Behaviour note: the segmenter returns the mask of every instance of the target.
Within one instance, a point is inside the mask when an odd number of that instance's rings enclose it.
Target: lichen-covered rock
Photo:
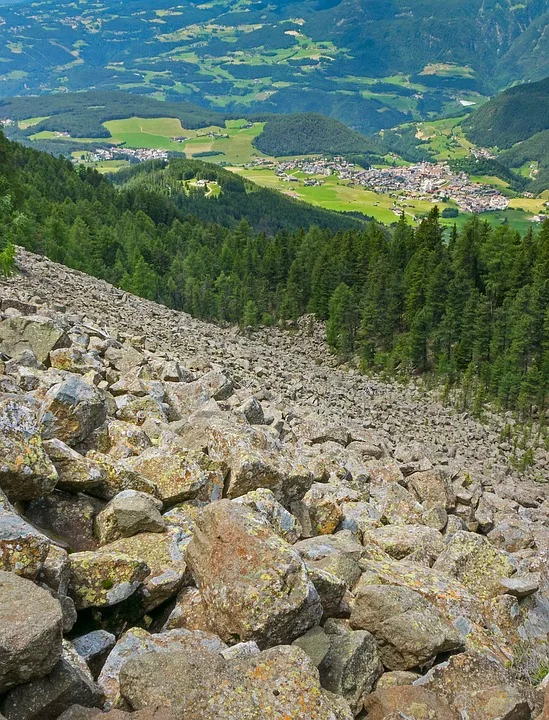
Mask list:
[[[264,431],[257,427],[229,425],[225,423],[214,423],[209,430],[209,453],[212,458],[218,460],[230,471],[226,492],[228,498],[236,498],[259,488],[268,488],[273,492],[277,500],[286,505],[295,500],[300,500],[311,486],[313,478],[307,464],[293,450],[291,446],[285,446],[275,441]]]
[[[40,677],[50,672],[60,659],[62,651],[62,626],[63,618],[60,604],[47,591],[40,588],[33,583],[14,574],[0,571],[0,694],[13,687]]]
[[[57,472],[43,447],[40,424],[36,410],[32,403],[16,396],[5,395],[0,397],[0,487],[12,501],[26,501],[46,494],[52,491],[57,482]]]
[[[89,459],[84,457],[60,440],[52,439],[44,442],[44,448],[52,461],[58,474],[57,489],[73,492],[80,492],[85,491],[100,484],[104,478],[104,472],[100,466]]]
[[[128,707],[120,695],[120,671],[128,660],[146,654],[155,654],[185,650],[192,654],[204,650],[209,651],[215,658],[218,653],[227,647],[218,637],[210,633],[198,632],[191,632],[184,629],[152,634],[141,628],[132,628],[122,635],[109,655],[99,675],[98,682],[104,694],[106,708],[117,707]]]
[[[70,709],[64,712],[57,720],[181,720],[181,716],[177,711],[164,708],[148,708],[135,713],[130,713],[120,710],[111,710],[105,713],[98,709],[94,708],[88,708],[78,705],[73,705]]]
[[[5,496],[0,492],[0,570],[9,571],[30,579],[35,579],[42,567],[47,557],[50,546],[50,540],[15,512]]]
[[[42,410],[42,418],[45,426],[44,437],[48,439],[57,438],[72,446],[84,440],[98,427],[105,421],[107,414],[107,404],[106,400],[99,390],[86,382],[80,376],[72,375],[61,383],[53,386],[45,395]]]
[[[185,582],[189,581],[189,576],[184,556],[184,548],[189,539],[179,528],[169,527],[165,533],[143,533],[126,538],[119,539],[103,547],[102,552],[121,554],[138,562],[144,562],[150,571],[138,591],[139,598],[142,604],[143,612],[148,612],[177,594]]]
[[[336,496],[335,489],[330,484],[314,483],[303,498],[303,503],[308,511],[313,532],[316,535],[326,535],[334,533],[338,527],[343,517],[343,513],[341,507],[341,503]]]
[[[118,603],[126,599],[134,593],[149,573],[149,569],[144,561],[123,554],[119,552],[109,552],[104,549],[98,552],[85,552],[75,553],[70,556],[70,563],[71,573],[69,587],[69,592],[78,610],[90,607],[107,607]]]
[[[215,371],[210,371],[197,380],[188,383],[172,382],[165,383],[166,391],[166,399],[171,408],[174,419],[185,418],[211,399],[220,400],[226,399],[232,395],[234,387],[230,378],[222,373]]]
[[[387,687],[377,690],[365,699],[364,707],[368,715],[368,720],[396,720],[400,718],[414,718],[414,720],[461,720],[460,715],[445,703],[438,696],[422,687],[408,686]]]
[[[239,641],[254,640],[261,646],[265,647],[293,640],[319,621],[322,613],[319,597],[297,552],[277,535],[265,520],[240,504],[223,500],[206,507],[198,519],[193,537],[186,550],[186,558],[204,602],[210,623],[223,640]]]
[[[183,587],[176,597],[173,606],[170,607],[168,616],[163,623],[162,630],[168,630],[180,628],[184,628],[190,630],[199,630],[208,632],[212,632],[212,628],[208,619],[205,607],[200,593],[198,589],[194,587]]]
[[[89,492],[97,497],[106,500],[111,500],[120,492],[126,490],[133,490],[145,493],[155,497],[159,497],[159,492],[155,483],[148,479],[128,465],[128,460],[117,461],[109,456],[93,450],[88,452],[86,457],[90,459],[98,465],[104,473],[102,482],[92,488]]]
[[[352,628],[366,630],[372,633],[378,642],[381,659],[386,668],[392,670],[407,670],[434,658],[438,653],[459,650],[463,646],[462,640],[458,633],[434,606],[417,593],[402,587],[383,585],[361,586],[356,597],[350,620]]]
[[[263,516],[280,536],[290,544],[296,543],[301,534],[302,530],[299,520],[285,509],[276,499],[272,491],[264,488],[260,488],[243,495],[234,501],[248,506]]]
[[[318,672],[306,654],[297,647],[281,646],[264,651],[259,656],[228,662],[210,652],[204,650],[191,654],[187,652],[172,652],[159,655],[144,655],[128,661],[121,670],[121,692],[134,710],[154,706],[166,706],[177,708],[187,720],[229,720],[233,718],[246,719],[279,720],[286,717],[295,720],[335,720],[335,716],[318,682]]]
[[[330,643],[329,649],[319,666],[320,680],[324,688],[345,698],[355,713],[361,711],[364,695],[370,693],[376,681],[383,671],[375,638],[368,632],[359,630],[353,631],[341,624],[331,623],[328,631]]]
[[[85,663],[67,643],[63,650],[62,658],[47,676],[33,680],[26,684],[13,689],[7,695],[4,702],[4,712],[7,720],[56,720],[59,715],[75,703],[91,707],[100,707],[103,699],[100,689],[94,682]]]
[[[433,567],[457,579],[477,596],[484,600],[492,598],[501,592],[499,581],[505,577],[509,577],[514,573],[515,569],[506,555],[493,546],[484,536],[459,530],[451,539],[442,553],[438,558]]]
[[[32,501],[27,507],[26,516],[33,524],[42,529],[50,536],[64,544],[72,551],[86,551],[95,549],[98,545],[93,530],[95,516],[100,512],[104,504],[100,501],[82,493],[74,494],[56,490],[46,497]]]
[[[331,643],[330,638],[321,626],[314,626],[303,635],[293,641],[292,645],[301,648],[309,657],[315,666],[319,667],[329,651]]]
[[[416,495],[421,503],[427,506],[437,503],[442,503],[446,510],[454,508],[456,504],[456,499],[454,491],[450,482],[439,470],[433,469],[411,474],[408,478],[408,486]]]
[[[431,565],[444,549],[443,536],[435,529],[422,525],[389,525],[364,532],[362,541],[365,546],[376,544],[390,556],[398,560],[408,558],[412,560],[424,559],[426,565]]]
[[[156,533],[165,531],[166,525],[160,513],[162,506],[161,501],[147,494],[132,490],[125,490],[115,496],[95,518],[95,531],[102,546],[123,537],[129,537],[142,532]]]
[[[64,329],[59,324],[55,323],[49,318],[37,315],[21,316],[10,317],[0,323],[0,351],[10,357],[14,357],[25,350],[31,350],[40,363],[44,363],[53,349],[66,345],[67,339]]]
[[[166,506],[192,499],[197,499],[210,502],[220,499],[223,491],[224,477],[219,464],[212,460],[202,453],[171,448],[150,448],[137,457],[126,460],[127,466],[148,479],[157,487],[159,495]]]
[[[423,520],[424,508],[409,491],[397,483],[388,483],[390,484],[374,486],[371,491],[372,501],[376,508],[378,509],[380,521],[387,524],[396,525],[422,524]]]

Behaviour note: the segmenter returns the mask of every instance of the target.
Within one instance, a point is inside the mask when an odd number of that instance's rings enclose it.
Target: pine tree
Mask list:
[[[345,283],[341,283],[336,289],[329,302],[329,316],[327,326],[327,340],[331,347],[344,356],[354,352],[356,331],[358,322],[358,315],[356,303],[351,289]]]

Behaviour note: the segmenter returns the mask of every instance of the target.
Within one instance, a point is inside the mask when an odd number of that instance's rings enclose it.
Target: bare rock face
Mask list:
[[[32,499],[50,493],[57,483],[58,475],[56,470],[44,449],[42,441],[40,425],[35,407],[18,396],[0,395],[0,487],[12,501]]]
[[[262,648],[293,640],[319,621],[322,614],[320,600],[298,553],[277,535],[268,524],[250,510],[237,503],[224,500],[208,506],[197,520],[197,527],[186,551],[186,558],[204,602],[211,625],[224,640],[255,640]]]
[[[350,621],[353,628],[369,631],[375,636],[379,646],[381,659],[385,667],[391,670],[408,670],[434,658],[438,653],[461,649],[463,643],[459,635],[434,606],[418,594],[406,588],[386,585],[362,586],[356,598]]]
[[[335,715],[319,684],[317,670],[303,651],[296,647],[281,646],[264,651],[255,657],[229,662],[205,650],[191,654],[184,652],[173,652],[160,655],[145,655],[127,662],[121,670],[121,692],[133,709],[158,706],[177,708],[187,720],[228,720],[232,718],[260,718],[270,720],[290,717],[294,720],[335,720]]]
[[[0,571],[0,694],[17,685],[31,681],[50,672],[60,659],[62,651],[62,626],[63,618],[60,604],[51,595],[28,580],[21,578],[14,574]]]

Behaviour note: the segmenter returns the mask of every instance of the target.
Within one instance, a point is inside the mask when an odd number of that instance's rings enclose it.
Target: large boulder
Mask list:
[[[454,628],[433,605],[417,593],[406,588],[386,585],[372,585],[361,587],[355,599],[350,621],[352,628],[367,630],[374,635],[378,643],[382,662],[388,670],[408,670],[434,658],[437,654],[461,649],[463,643],[461,638]]]
[[[155,484],[160,497],[166,506],[192,499],[197,499],[208,502],[212,502],[221,498],[224,482],[224,478],[220,465],[201,452],[187,451],[173,447],[167,448],[158,448],[154,447],[144,451],[139,457],[127,459],[126,465]]]
[[[15,357],[25,350],[31,350],[40,363],[44,363],[48,358],[49,353],[56,348],[64,346],[68,343],[67,337],[63,328],[49,318],[37,315],[30,316],[18,316],[10,317],[0,323],[0,351],[10,357]]]
[[[197,380],[188,383],[170,382],[165,383],[166,393],[166,399],[170,406],[174,419],[185,418],[213,398],[217,400],[224,400],[231,396],[234,390],[233,384],[229,377],[218,371],[210,371]]]
[[[128,465],[128,460],[117,461],[109,456],[91,449],[86,456],[100,467],[103,473],[103,478],[101,483],[89,490],[90,494],[105,500],[111,500],[120,492],[126,490],[133,490],[145,493],[155,497],[159,497],[159,492],[155,483],[148,479]]]
[[[105,421],[107,414],[107,401],[101,392],[94,386],[88,383],[78,375],[71,375],[64,381],[51,387],[44,399],[42,410],[43,421],[45,425],[44,437],[48,439],[57,438],[72,446],[84,440]]]
[[[365,546],[373,544],[378,546],[393,558],[399,560],[407,558],[417,561],[421,561],[431,566],[444,549],[443,536],[436,529],[422,525],[389,525],[365,531],[362,540]]]
[[[90,607],[106,607],[117,604],[131,596],[149,573],[149,569],[146,563],[139,559],[131,557],[119,552],[110,552],[103,550],[98,552],[81,552],[70,555],[70,577],[69,592],[78,610]]]
[[[366,698],[364,706],[368,714],[368,720],[398,720],[402,718],[409,718],[415,720],[461,720],[461,716],[436,695],[423,687],[405,686],[394,686],[377,690]]]
[[[0,487],[12,501],[26,501],[50,493],[57,483],[57,471],[45,451],[42,442],[40,422],[35,408],[32,404],[17,396],[5,395],[0,397]]]
[[[236,499],[235,502],[242,503],[261,515],[268,521],[276,532],[285,540],[291,544],[295,543],[300,537],[302,530],[301,524],[297,518],[286,510],[276,499],[272,491],[265,488],[260,488],[243,495]]]
[[[141,628],[132,628],[122,635],[109,655],[99,675],[98,682],[105,696],[106,708],[117,707],[128,707],[120,695],[120,671],[128,660],[146,654],[154,654],[184,650],[192,654],[205,650],[209,650],[215,656],[227,647],[218,637],[210,633],[198,632],[191,632],[184,629],[152,634]]]
[[[513,574],[515,570],[507,555],[493,546],[488,539],[481,535],[464,531],[458,531],[453,536],[435,563],[433,567],[457,579],[477,596],[483,600],[489,599],[501,593],[500,580]]]
[[[92,707],[100,707],[102,703],[102,694],[98,686],[94,682],[85,662],[66,644],[61,659],[47,676],[33,680],[10,691],[4,702],[4,712],[7,720],[56,720],[61,713],[75,703]]]
[[[122,555],[135,561],[145,563],[149,571],[138,591],[138,597],[144,612],[149,612],[177,594],[185,582],[189,581],[189,575],[184,556],[184,548],[189,539],[180,528],[170,527],[163,533],[143,533],[126,538],[121,538],[103,547],[101,551],[107,554]]]
[[[50,672],[61,658],[62,648],[62,629],[63,617],[60,604],[50,594],[33,583],[14,574],[0,571],[0,695],[14,686],[22,684],[43,676]]]
[[[298,553],[275,533],[269,523],[243,505],[225,499],[206,507],[198,519],[194,535],[186,550],[186,558],[204,602],[210,624],[225,641],[254,640],[263,647],[290,642],[319,621],[322,615],[320,600]]]
[[[229,720],[233,718],[260,718],[264,720],[279,720],[286,717],[295,720],[335,720],[335,715],[319,684],[317,670],[306,654],[297,647],[281,646],[267,650],[256,656],[229,662],[209,651],[190,652],[173,652],[157,655],[147,654],[128,661],[121,670],[121,693],[134,710],[157,706],[176,707],[187,720]]]
[[[103,545],[123,537],[129,537],[142,532],[164,532],[166,525],[160,513],[162,506],[161,501],[147,494],[132,490],[125,490],[116,495],[98,515],[95,520],[95,530],[101,544]]]
[[[58,474],[57,488],[71,492],[84,492],[100,484],[104,478],[104,472],[100,466],[89,459],[84,457],[60,440],[54,439],[45,441],[44,447]]]

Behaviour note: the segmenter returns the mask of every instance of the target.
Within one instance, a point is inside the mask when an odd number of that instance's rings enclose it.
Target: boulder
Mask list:
[[[63,618],[60,604],[49,593],[28,580],[21,578],[14,574],[0,571],[0,694],[16,686],[44,676],[51,671],[61,658],[62,650],[62,628]]]
[[[101,468],[104,473],[102,482],[98,485],[92,488],[89,492],[99,498],[106,500],[111,500],[120,492],[126,490],[133,490],[145,493],[155,497],[159,496],[158,490],[155,484],[128,465],[126,460],[117,461],[113,458],[107,455],[92,450],[87,453],[87,458],[92,460]]]
[[[234,390],[233,384],[229,377],[218,371],[210,371],[197,380],[188,383],[174,382],[165,382],[166,400],[170,406],[173,419],[184,419],[211,399],[224,400],[231,396]]]
[[[454,508],[456,504],[456,497],[451,483],[441,471],[434,469],[413,473],[407,479],[407,486],[414,492],[421,503],[427,507],[433,504],[443,503],[445,509],[449,510]]]
[[[0,490],[0,570],[9,571],[30,579],[35,579],[42,567],[48,555],[50,544],[49,539],[16,513]]]
[[[190,630],[198,630],[212,632],[212,628],[208,619],[207,613],[200,593],[196,587],[183,587],[178,594],[173,604],[169,608],[169,613],[162,625],[162,630],[169,630],[179,628],[184,628]]]
[[[361,587],[355,599],[350,621],[352,628],[366,630],[372,633],[378,642],[381,659],[385,667],[390,670],[408,670],[434,658],[437,654],[461,649],[463,644],[462,639],[454,628],[433,605],[417,593],[406,588],[387,585],[371,585]]]
[[[293,641],[292,645],[301,648],[309,657],[316,667],[320,665],[330,650],[331,639],[320,626],[314,626],[303,635]]]
[[[23,351],[30,350],[34,353],[39,362],[44,363],[48,358],[50,352],[56,348],[65,346],[68,342],[64,329],[49,318],[36,315],[10,317],[0,323],[0,352],[13,358]]]
[[[236,499],[235,502],[243,504],[247,506],[264,517],[278,534],[286,541],[291,544],[295,543],[301,535],[302,529],[299,520],[285,509],[276,499],[272,491],[265,488],[260,488],[244,495]]]
[[[70,709],[64,712],[57,720],[181,720],[181,716],[177,711],[164,708],[155,708],[145,709],[136,713],[130,713],[120,710],[112,710],[104,713],[100,710],[93,708],[88,708],[78,705],[73,705]]]
[[[489,540],[481,535],[458,530],[453,536],[435,563],[433,567],[457,579],[479,598],[483,600],[489,599],[501,593],[500,580],[513,574],[515,570],[509,559],[504,553],[493,547]]]
[[[421,687],[407,686],[394,686],[377,690],[365,699],[364,707],[368,715],[368,720],[397,720],[401,718],[412,718],[416,720],[461,720],[461,716],[446,704],[432,692]]]
[[[103,697],[99,688],[94,682],[85,663],[70,647],[66,645],[61,659],[46,677],[36,679],[11,690],[7,695],[4,702],[4,712],[7,720],[56,720],[59,715],[75,703],[90,707],[101,707]]]
[[[55,490],[53,493],[43,498],[31,502],[27,507],[26,516],[33,524],[40,528],[51,537],[59,541],[72,551],[79,552],[97,549],[98,543],[94,535],[94,518],[101,510],[104,504],[100,501],[82,493],[74,494]]]
[[[154,483],[158,491],[159,496],[166,506],[192,499],[197,499],[208,502],[212,502],[221,498],[224,482],[224,477],[219,464],[213,461],[204,454],[200,452],[181,450],[174,448],[159,448],[153,447],[145,451],[136,458],[131,458],[126,461],[127,466]]]
[[[137,563],[145,563],[148,569],[148,573],[138,591],[137,596],[144,612],[149,612],[177,594],[185,582],[188,582],[190,578],[184,556],[184,548],[189,539],[180,528],[170,527],[163,533],[143,533],[127,538],[122,538],[104,546],[100,551],[109,554],[120,555],[131,559]]]
[[[290,642],[319,621],[323,612],[319,597],[296,550],[277,535],[266,521],[242,505],[225,499],[206,507],[197,520],[197,526],[186,551],[186,558],[204,602],[209,621],[221,638],[227,641],[254,640],[262,647]]]
[[[398,560],[408,558],[412,560],[424,560],[425,564],[432,565],[444,548],[443,537],[440,532],[424,525],[390,525],[373,529],[364,532],[362,541],[364,546],[374,544],[378,546],[391,557]]]
[[[6,395],[0,397],[0,487],[12,501],[26,501],[51,493],[58,480],[56,469],[44,450],[41,434],[41,428],[36,409],[32,403],[16,396]]]
[[[216,658],[218,654],[227,647],[218,637],[210,633],[192,632],[183,629],[155,634],[151,634],[142,628],[132,628],[122,635],[109,655],[99,675],[98,682],[105,696],[106,701],[105,708],[118,707],[128,707],[120,695],[120,671],[128,660],[147,654],[153,654],[156,658],[161,653],[176,651],[186,651],[191,654],[209,650],[210,655]]]
[[[328,651],[319,666],[320,682],[324,688],[345,698],[356,715],[361,709],[364,696],[372,691],[376,681],[383,671],[375,638],[369,632],[358,630],[350,630],[339,621],[326,623],[330,645]]]
[[[121,693],[134,710],[162,705],[177,708],[187,720],[228,720],[232,718],[260,718],[264,720],[277,720],[286,717],[296,720],[334,720],[334,714],[318,682],[318,673],[312,662],[303,651],[296,647],[281,646],[264,651],[255,657],[228,662],[206,650],[191,654],[187,652],[173,652],[156,655],[148,654],[129,660],[122,669],[120,677]]]
[[[343,518],[343,512],[341,508],[341,503],[336,496],[335,489],[330,484],[318,483],[314,483],[303,498],[303,503],[308,512],[312,529],[314,535],[328,535],[335,532]]]
[[[84,635],[75,638],[70,642],[73,648],[84,661],[95,679],[98,676],[110,652],[116,643],[116,637],[112,634],[104,630],[94,630]]]
[[[99,390],[77,375],[71,375],[61,383],[54,385],[45,395],[42,410],[42,416],[45,427],[44,435],[46,439],[57,438],[72,446],[83,441],[98,427],[105,421],[107,414],[107,401]]]
[[[55,467],[58,476],[56,489],[72,492],[84,492],[100,484],[104,478],[104,472],[100,466],[89,459],[84,457],[60,440],[54,439],[45,441],[44,448]]]
[[[70,555],[70,567],[71,571],[69,587],[69,593],[75,603],[77,610],[92,607],[107,607],[118,603],[126,599],[134,593],[149,573],[149,569],[145,562],[139,559],[130,557],[119,552],[111,552],[104,550],[97,552],[81,552]]]
[[[161,517],[162,502],[147,494],[132,490],[125,490],[116,495],[95,518],[95,532],[102,546],[120,538],[130,537],[141,532],[157,533],[166,531],[166,524]]]

